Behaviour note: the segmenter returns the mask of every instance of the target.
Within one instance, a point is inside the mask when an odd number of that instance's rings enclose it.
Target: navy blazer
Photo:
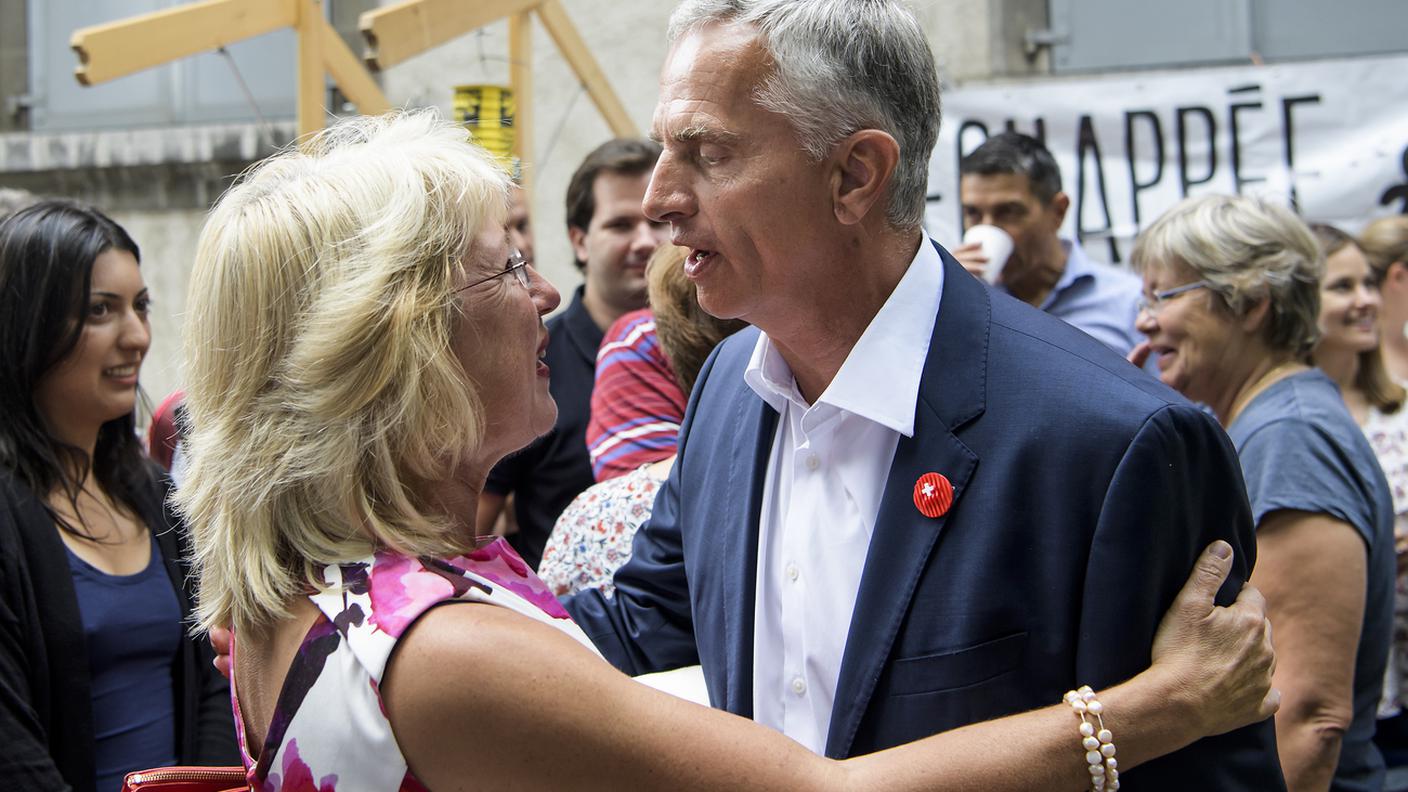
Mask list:
[[[1218,601],[1229,603],[1250,572],[1256,550],[1253,526],[1235,450],[1215,420],[1093,339],[1055,318],[985,288],[940,248],[945,268],[944,289],[916,406],[915,435],[898,442],[865,564],[842,663],[825,754],[834,758],[868,753],[963,725],[1059,702],[1064,692],[1081,684],[1107,688],[1147,668],[1155,629],[1204,546],[1220,537],[1235,547],[1235,568]],[[759,513],[778,415],[744,383],[743,374],[759,334],[751,328],[723,342],[701,370],[681,431],[678,459],[634,545],[632,559],[616,573],[614,599],[589,590],[566,602],[572,615],[613,664],[633,675],[701,662],[712,704],[743,716],[752,715],[753,637]],[[1190,747],[1122,775],[1123,788],[1131,790],[1284,790],[1270,720]],[[916,480],[930,470],[947,476],[956,492],[951,510],[935,520],[920,514],[912,499]],[[1073,716],[1072,751],[1079,749]]]

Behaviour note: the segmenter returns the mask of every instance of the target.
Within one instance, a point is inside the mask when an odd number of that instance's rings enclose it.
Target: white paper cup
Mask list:
[[[999,227],[986,224],[980,224],[969,227],[963,237],[963,244],[981,243],[983,254],[988,260],[984,274],[985,280],[990,283],[996,283],[1006,262],[1012,253],[1014,242],[1011,236]]]

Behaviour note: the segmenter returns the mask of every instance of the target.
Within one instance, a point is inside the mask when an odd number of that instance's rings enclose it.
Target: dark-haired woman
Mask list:
[[[114,791],[130,770],[172,763],[217,764],[237,761],[227,689],[204,656],[204,646],[187,638],[184,621],[191,608],[180,523],[166,505],[168,482],[145,457],[134,429],[138,374],[150,342],[149,299],[138,265],[139,249],[122,228],[97,210],[62,201],[44,201],[0,221],[0,390],[0,615],[0,775],[9,789]]]

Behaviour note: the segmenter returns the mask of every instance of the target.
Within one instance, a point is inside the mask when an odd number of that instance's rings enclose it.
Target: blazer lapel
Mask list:
[[[892,461],[865,564],[841,666],[825,752],[833,758],[847,757],[930,555],[951,514],[955,514],[979,459],[953,432],[982,413],[985,405],[987,358],[991,305],[986,288],[963,270],[940,248],[945,267],[944,290],[924,369],[916,411],[915,436],[901,438]],[[929,471],[944,475],[954,487],[954,500],[945,516],[930,519],[919,512],[912,498],[917,479]]]
[[[722,702],[713,702],[730,712],[746,717],[752,717],[753,643],[760,511],[766,474],[779,415],[749,388],[740,382],[735,405],[733,426],[720,429],[732,433],[732,450],[726,459],[738,461],[730,468],[728,493],[713,505],[721,528],[719,560],[725,592],[724,612],[726,685]]]

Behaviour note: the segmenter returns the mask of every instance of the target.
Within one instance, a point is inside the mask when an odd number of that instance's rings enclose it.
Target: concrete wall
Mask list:
[[[0,0],[0,132],[25,128],[27,117],[25,110],[29,88],[28,83],[27,15],[26,0]]]
[[[154,303],[151,317],[152,345],[142,372],[142,384],[154,406],[180,385],[181,329],[187,297],[188,274],[195,254],[197,238],[206,212],[202,207],[193,209],[113,210],[113,219],[125,227],[143,251],[142,271]]]

